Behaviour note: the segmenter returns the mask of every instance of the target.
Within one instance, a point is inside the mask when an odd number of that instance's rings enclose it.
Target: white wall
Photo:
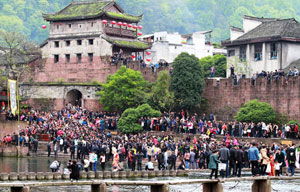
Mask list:
[[[231,29],[230,30],[230,40],[235,40],[244,34],[243,32],[238,31]]]
[[[292,43],[283,43],[283,66],[281,67],[285,68],[291,64],[294,61],[298,60],[300,57],[300,44]]]
[[[193,44],[186,44],[181,42],[185,39],[178,33],[175,33],[169,34],[166,32],[158,32],[154,33],[154,42],[150,51],[152,52],[152,61],[155,63],[162,59],[166,60],[168,62],[173,62],[176,57],[182,52],[186,52],[190,54],[194,54],[196,57],[201,58],[208,56],[212,56],[214,52],[214,49],[212,45],[206,45],[205,42],[205,36],[206,35],[201,32],[196,32],[192,34],[192,38]]]
[[[103,27],[102,20],[98,19],[99,20],[86,20],[80,21],[60,22],[54,22],[50,24],[49,38],[56,37],[60,37],[68,35],[68,36],[77,35],[84,35],[95,34],[99,34],[103,33]],[[70,29],[69,25],[70,23],[71,27]]]
[[[263,22],[258,21],[245,18],[243,20],[243,29],[245,33],[246,33],[251,30],[255,28],[261,24]]]

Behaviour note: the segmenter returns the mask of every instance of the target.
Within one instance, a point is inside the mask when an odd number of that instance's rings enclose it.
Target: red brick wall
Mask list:
[[[98,99],[84,99],[84,108],[90,110],[94,111],[98,111],[102,110],[102,106],[100,104]],[[49,99],[47,106],[50,110],[60,110],[65,107],[66,101],[63,99]],[[41,104],[40,100],[38,99],[30,99],[23,103],[25,103],[36,109],[40,109],[38,110],[45,109],[45,104]]]
[[[82,57],[82,62],[77,64],[77,58],[71,56],[70,63],[66,63],[65,58],[60,56],[58,63],[54,63],[54,59],[50,58],[45,60],[39,60],[32,64],[33,65],[37,66],[32,74],[32,81],[37,82],[56,82],[60,81],[67,82],[90,82],[94,81],[105,82],[108,76],[115,73],[121,65],[120,64],[116,66],[110,64],[110,57],[100,57],[94,56],[92,64],[89,62],[88,57]],[[155,81],[157,74],[159,70],[155,73],[152,72],[151,68],[140,68],[138,62],[133,62],[128,65],[129,69],[130,68],[141,71],[146,80]],[[44,62],[44,64],[40,63]]]
[[[217,115],[217,118],[225,120],[230,119],[234,116],[239,107],[246,102],[253,99],[258,99],[258,100],[270,103],[278,112],[288,115],[291,119],[295,119],[300,120],[300,77],[294,77],[287,80],[283,78],[277,81],[273,80],[269,82],[265,79],[257,79],[253,86],[250,79],[242,79],[237,86],[233,84],[231,79],[222,79],[218,84],[217,80],[210,79],[206,80],[206,86],[204,92],[204,96],[208,101],[208,105],[209,107],[208,112],[212,112]]]

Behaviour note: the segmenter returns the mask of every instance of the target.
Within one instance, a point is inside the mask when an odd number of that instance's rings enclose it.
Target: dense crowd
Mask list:
[[[118,114],[114,113],[88,111],[78,107],[68,105],[63,109],[59,111],[44,112],[33,110],[22,113],[19,120],[28,122],[28,126],[16,133],[4,137],[2,142],[6,144],[11,143],[29,146],[35,153],[37,149],[39,136],[45,134],[49,136],[49,142],[47,146],[48,156],[58,156],[59,152],[69,154],[72,160],[68,165],[70,171],[85,170],[90,170],[96,171],[100,165],[103,170],[107,169],[108,163],[114,171],[126,169],[136,170],[173,169],[199,169],[210,168],[216,177],[220,168],[222,177],[235,176],[241,176],[241,168],[251,166],[253,175],[264,174],[274,175],[277,169],[277,174],[283,174],[282,167],[288,167],[293,176],[296,165],[296,152],[294,146],[279,146],[275,144],[268,146],[243,141],[243,137],[268,137],[295,138],[299,136],[298,125],[286,125],[280,126],[271,124],[259,123],[224,122],[216,121],[213,114],[208,115],[204,114],[200,116],[196,114],[190,115],[183,111],[179,113],[163,113],[160,118],[143,118],[139,120],[145,132],[133,135],[119,134],[113,134],[117,129]],[[51,169],[56,172],[60,164],[56,160]],[[161,135],[172,133],[187,133],[186,136],[178,137],[174,134]],[[219,134],[223,138],[220,142],[214,137]],[[152,131],[159,131],[156,135]]]

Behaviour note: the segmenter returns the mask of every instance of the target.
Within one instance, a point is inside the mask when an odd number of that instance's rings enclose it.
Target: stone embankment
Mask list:
[[[86,172],[80,172],[80,179],[106,179],[117,178],[121,179],[130,178],[140,178],[163,177],[188,176],[189,171],[185,170],[165,170],[161,171],[157,170],[158,171],[120,171],[116,172],[108,171],[102,171],[92,172],[94,171]],[[46,173],[41,172],[35,173],[36,172],[22,173],[15,173],[11,172],[13,173],[1,173],[0,176],[0,181],[21,181],[44,180],[69,180],[70,178],[70,174],[65,174],[58,172],[44,172]]]

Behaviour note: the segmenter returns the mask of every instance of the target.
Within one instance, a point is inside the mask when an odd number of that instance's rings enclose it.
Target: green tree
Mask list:
[[[26,72],[29,72],[29,68],[30,69],[28,64],[35,59],[41,56],[41,53],[38,47],[32,43],[27,40],[23,35],[16,32],[14,32],[0,31],[0,47],[1,53],[0,68],[4,69],[4,75],[8,78],[15,79],[19,79],[20,75]]]
[[[158,77],[155,83],[152,87],[150,94],[150,102],[151,106],[162,111],[169,111],[173,108],[174,104],[174,93],[170,90],[171,78],[169,71],[160,71],[158,75]]]
[[[139,119],[143,117],[150,117],[148,118],[155,117],[159,117],[161,113],[159,111],[155,110],[148,105],[148,104],[145,104],[141,105],[136,108],[129,108],[124,111],[121,116],[121,117],[118,122],[118,128],[121,132],[126,133],[136,133],[142,131],[142,127],[138,122]]]
[[[203,90],[204,79],[202,69],[199,62],[199,59],[193,55],[189,55],[188,53],[182,53],[176,57],[173,64],[173,68],[171,78],[171,89],[174,93],[176,108],[179,110],[183,109],[186,110],[194,110],[200,106],[201,100],[201,94]]]
[[[210,75],[210,71],[211,67],[214,67],[215,69],[215,76],[218,77],[226,77],[226,67],[227,63],[226,60],[226,56],[222,55],[215,55],[213,56],[208,56],[201,59],[200,60],[200,64],[203,68],[204,69],[204,73],[205,77],[209,77]]]
[[[276,120],[276,113],[274,109],[273,109],[271,105],[265,102],[261,102],[255,99],[256,100],[251,100],[247,102],[241,107],[237,113],[236,117],[235,115],[236,120],[243,122],[252,122],[259,123],[257,122],[274,123]]]
[[[115,111],[122,112],[126,109],[131,107],[135,107],[146,102],[147,100],[147,95],[146,93],[148,89],[148,82],[144,80],[142,74],[138,71],[127,68],[123,65],[116,73],[112,75],[108,76],[106,83],[102,84],[102,90],[98,93],[100,96],[100,103],[104,106],[104,110],[111,111]]]

